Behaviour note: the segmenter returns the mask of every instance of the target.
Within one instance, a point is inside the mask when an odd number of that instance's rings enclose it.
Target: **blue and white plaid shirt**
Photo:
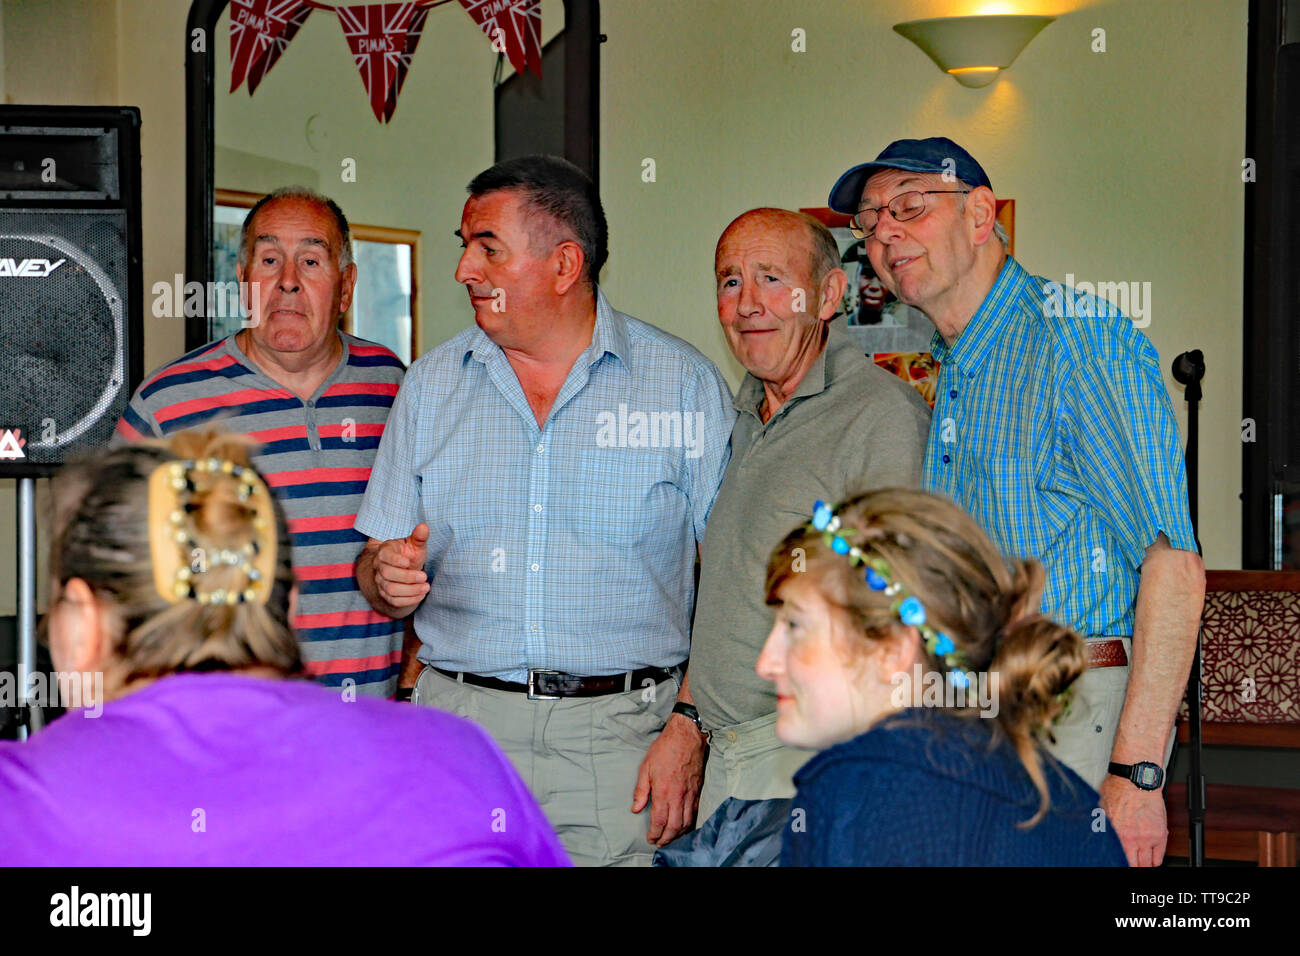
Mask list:
[[[432,589],[414,614],[422,661],[439,667],[524,683],[530,667],[590,676],[679,663],[688,657],[695,554],[729,459],[729,439],[735,416],[729,389],[716,366],[690,345],[657,328],[615,311],[598,289],[594,337],[561,387],[544,427],[540,428],[505,353],[475,325],[413,363],[393,405],[355,528],[374,539],[405,538],[421,520],[430,525],[427,571]]]
[[[1146,550],[1162,531],[1175,549],[1197,552],[1189,517],[1184,457],[1178,428],[1154,347],[1111,303],[1031,275],[1009,256],[990,292],[951,348],[936,331],[930,347],[941,368],[923,471],[923,486],[949,496],[973,516],[1005,554],[1037,558],[1047,570],[1042,612],[1085,636],[1132,635],[1140,566]]]

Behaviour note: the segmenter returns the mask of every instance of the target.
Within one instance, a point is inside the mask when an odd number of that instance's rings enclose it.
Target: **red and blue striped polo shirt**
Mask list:
[[[329,686],[352,687],[366,695],[393,696],[401,663],[403,624],[374,611],[356,585],[354,564],[367,539],[353,527],[389,411],[405,372],[401,361],[388,348],[339,332],[344,351],[338,366],[307,403],[262,372],[237,346],[234,335],[206,345],[162,367],[141,384],[119,422],[113,444],[165,436],[186,428],[217,423],[254,439],[262,447],[252,460],[282,504],[291,538],[299,595],[295,624],[307,673]]]

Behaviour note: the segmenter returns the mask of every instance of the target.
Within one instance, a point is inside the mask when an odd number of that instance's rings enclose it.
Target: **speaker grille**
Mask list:
[[[21,428],[27,443],[24,451],[31,464],[59,464],[76,450],[106,444],[128,400],[127,215],[124,211],[11,209],[0,211],[0,428]]]

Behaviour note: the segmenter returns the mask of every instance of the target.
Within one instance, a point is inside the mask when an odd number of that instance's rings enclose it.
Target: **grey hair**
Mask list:
[[[247,266],[250,253],[250,229],[256,214],[266,205],[273,201],[295,199],[309,201],[325,209],[333,216],[341,238],[341,246],[338,252],[338,268],[342,271],[353,263],[350,227],[341,207],[332,199],[308,187],[298,185],[281,187],[262,197],[249,209],[241,227],[238,263],[242,269]]]
[[[841,258],[837,242],[830,230],[820,221],[805,213],[797,213],[798,217],[802,220],[809,230],[811,255],[812,277],[818,285],[832,270],[841,268]]]

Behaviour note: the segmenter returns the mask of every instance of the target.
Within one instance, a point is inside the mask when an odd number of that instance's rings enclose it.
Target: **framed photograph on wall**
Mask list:
[[[847,331],[874,362],[914,386],[933,408],[939,367],[929,351],[934,326],[923,313],[897,300],[878,278],[865,252],[866,240],[855,239],[848,227],[850,217],[821,206],[800,209],[828,226],[839,247],[841,264],[849,279],[841,309]],[[1011,239],[1007,250],[1014,255],[1014,226],[1015,200],[998,200],[996,215]]]
[[[351,223],[353,257],[358,269],[358,278],[352,304],[341,323],[341,330],[391,349],[407,365],[419,355],[417,303],[421,235],[419,231]],[[217,283],[235,283],[241,226],[249,208],[261,197],[255,193],[218,189],[215,197],[213,262],[214,278]],[[212,318],[213,338],[221,337],[239,330],[241,320],[237,302],[216,309]]]

